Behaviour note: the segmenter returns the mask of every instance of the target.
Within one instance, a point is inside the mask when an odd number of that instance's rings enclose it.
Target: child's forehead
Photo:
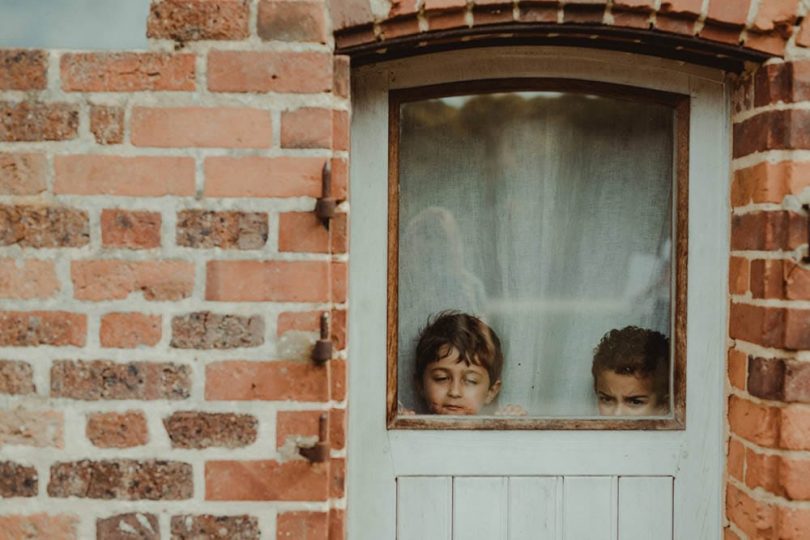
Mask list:
[[[654,393],[654,380],[652,374],[628,373],[619,373],[613,370],[607,369],[598,371],[596,379],[596,385],[599,389],[620,391],[623,393],[633,392],[644,393]]]

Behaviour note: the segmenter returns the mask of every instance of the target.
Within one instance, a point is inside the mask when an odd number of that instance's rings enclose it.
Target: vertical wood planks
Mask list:
[[[659,540],[672,540],[673,528],[673,479],[669,477],[624,477],[619,479],[618,514],[618,524],[619,540],[648,540],[652,538]]]
[[[463,477],[454,479],[453,494],[453,540],[507,540],[508,516],[508,477]]]
[[[397,481],[397,540],[424,540],[428,538],[439,540],[451,540],[452,528],[453,485],[451,477],[399,477]]]
[[[558,540],[561,536],[561,511],[562,479],[557,477],[514,477],[509,479],[508,512],[509,540]]]
[[[616,534],[617,530],[616,481],[615,477],[564,477],[563,523],[565,540],[616,540]]]

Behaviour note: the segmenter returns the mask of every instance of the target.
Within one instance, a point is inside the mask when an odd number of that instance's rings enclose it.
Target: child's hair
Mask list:
[[[605,334],[594,351],[592,370],[595,387],[599,372],[609,370],[619,374],[653,378],[653,389],[660,398],[664,398],[669,395],[669,341],[667,337],[657,331],[631,326],[620,329],[614,329]]]
[[[499,338],[491,328],[477,317],[456,311],[444,311],[435,315],[420,333],[416,350],[416,367],[414,376],[418,384],[421,384],[422,378],[429,364],[438,360],[440,354],[447,354],[442,349],[455,348],[459,354],[459,361],[483,367],[488,373],[491,386],[500,379],[504,360]]]

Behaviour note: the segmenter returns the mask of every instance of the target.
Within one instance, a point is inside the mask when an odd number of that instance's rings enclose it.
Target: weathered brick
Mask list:
[[[802,405],[790,405],[780,409],[780,447],[790,450],[810,450],[810,406]]]
[[[78,106],[72,104],[56,103],[23,102],[19,103],[0,102],[0,142],[53,141],[61,141],[75,139],[78,134],[79,117]]]
[[[784,373],[783,400],[789,402],[799,402],[810,403],[810,362],[806,362],[791,360],[784,361]]]
[[[37,495],[38,485],[38,476],[35,468],[30,466],[25,466],[9,461],[2,461],[0,464],[0,497],[33,497]]]
[[[149,437],[146,417],[142,411],[130,411],[123,412],[93,413],[88,416],[86,427],[86,436],[95,446],[103,448],[128,448],[147,444]]]
[[[0,195],[36,195],[43,192],[47,189],[47,162],[45,156],[41,154],[22,154],[0,153]]]
[[[733,348],[728,350],[728,376],[730,384],[739,389],[746,390],[747,371],[748,355]]]
[[[152,3],[147,25],[147,36],[151,38],[164,38],[181,42],[203,40],[238,40],[248,37],[249,7],[247,0],[209,0],[205,1],[193,0],[162,0],[164,1]]]
[[[23,206],[0,205],[0,245],[18,245],[22,247],[47,248],[64,247],[80,247],[89,244],[89,219],[86,211],[65,207]]]
[[[747,18],[750,6],[751,0],[728,0],[724,1],[715,1],[709,2],[707,17],[708,21],[739,27],[744,26]]]
[[[758,9],[753,24],[753,28],[758,31],[765,32],[775,31],[788,36],[796,20],[799,0],[767,0],[769,1],[759,3]]]
[[[313,108],[303,108],[295,110],[283,111],[281,117],[281,145],[285,148],[331,148],[332,142],[332,113],[331,109]],[[277,0],[271,0],[274,4]]]
[[[783,347],[785,342],[785,330],[786,310],[782,308],[756,306],[747,304],[732,302],[729,317],[729,335],[734,339],[739,339],[769,347]]]
[[[781,102],[790,103],[808,99],[810,92],[806,74],[808,62],[795,64],[791,63],[770,64],[759,68],[754,76],[754,105],[760,107]]]
[[[328,362],[328,368],[330,371],[331,386],[330,391],[332,400],[340,402],[346,399],[347,370],[346,361],[342,360],[333,359]]]
[[[0,298],[19,299],[48,298],[56,294],[60,288],[53,261],[33,259],[23,259],[1,258],[0,263]]]
[[[732,250],[792,250],[807,242],[806,233],[806,220],[799,213],[786,211],[768,211],[764,212],[754,212],[732,216],[731,230],[731,244]]]
[[[773,538],[774,530],[776,523],[776,515],[773,507],[766,503],[755,500],[739,489],[727,483],[726,500],[726,514],[731,521],[746,534],[753,538]]]
[[[320,321],[323,311],[307,311],[305,312],[284,312],[279,315],[277,322],[277,334],[279,338],[283,338],[288,332],[304,332],[315,333],[320,331]],[[329,321],[330,337],[336,349],[341,349],[345,348],[346,340],[346,310],[331,310]]]
[[[36,392],[35,385],[33,379],[33,371],[31,366],[28,362],[16,361],[0,360],[0,394],[17,395],[31,394]]]
[[[323,2],[315,1],[262,0],[259,4],[258,10],[257,33],[263,40],[274,40],[296,42],[313,42],[326,43],[327,37],[325,10]]]
[[[181,349],[229,349],[247,347],[257,347],[263,345],[265,329],[264,320],[261,316],[247,316],[220,314],[204,311],[173,317],[172,322],[172,334],[171,347]]]
[[[784,57],[787,44],[787,37],[774,32],[768,33],[760,33],[750,30],[745,35],[744,47],[756,50],[780,57]]]
[[[56,360],[51,367],[51,397],[85,400],[113,400],[128,399],[151,400],[160,399],[175,400],[189,398],[191,385],[191,370],[189,366],[174,363],[160,362],[134,362],[118,363],[103,360],[85,361]]]
[[[732,294],[743,295],[749,291],[749,260],[741,257],[731,257],[729,263],[729,292]]]
[[[805,17],[797,33],[795,43],[800,47],[806,48],[810,46],[810,18]]]
[[[345,253],[347,249],[347,215],[343,213],[336,214],[330,222],[328,231],[318,217],[312,212],[286,212],[279,215],[279,250],[283,252],[326,253],[330,251],[329,239],[331,233],[331,253]]]
[[[180,515],[171,517],[171,526],[172,540],[224,539],[233,540],[260,540],[260,534],[258,519],[254,516],[245,515],[225,516],[203,515]]]
[[[60,411],[27,409],[18,408],[7,410],[0,410],[0,445],[15,445],[39,447],[52,447],[61,448],[63,444],[64,418]]]
[[[346,536],[345,519],[345,510],[342,509],[330,508],[329,513],[329,531],[328,540],[345,540]]]
[[[774,400],[782,400],[783,396],[785,379],[785,362],[781,359],[769,359],[757,357],[752,357],[749,362],[747,386],[748,390],[751,395],[765,399]]]
[[[150,315],[134,312],[130,313],[112,313],[106,314],[101,317],[99,334],[102,347],[115,348],[125,348],[152,347],[158,344],[161,338],[161,315]]]
[[[217,501],[261,501],[265,500],[286,501],[325,501],[328,496],[328,467],[324,464],[311,464],[304,460],[294,460],[282,463],[267,460],[263,461],[208,461],[205,465],[205,499]]]
[[[733,395],[729,397],[728,416],[729,425],[732,431],[741,437],[760,445],[770,447],[776,447],[779,438],[780,424],[780,412],[778,408],[758,404]]]
[[[95,52],[93,53],[69,53],[62,56],[60,68],[62,85],[64,91],[93,92],[177,91],[190,91],[195,89],[195,58],[193,54],[177,54],[152,52],[112,52]]]
[[[372,23],[375,19],[368,0],[329,0],[329,9],[332,20],[333,30],[337,31],[348,28]],[[392,4],[392,9],[396,7],[396,4]]]
[[[802,508],[778,507],[778,526],[779,540],[805,540],[807,537],[807,531],[810,530],[810,509]]]
[[[785,312],[784,343],[783,347],[792,350],[805,350],[810,349],[810,309],[787,309]]]
[[[660,5],[659,12],[667,14],[675,14],[688,16],[696,18],[701,15],[702,4],[702,0],[662,0]]]
[[[54,515],[41,513],[30,515],[22,515],[14,514],[0,515],[0,528],[9,540],[38,540],[42,539],[53,540],[79,540],[77,529],[79,522],[79,516],[62,514]]]
[[[784,287],[785,298],[791,300],[806,300],[810,299],[810,269],[798,265],[792,261],[784,260],[781,264]]]
[[[17,49],[7,49],[0,52],[0,90],[42,90],[46,88],[47,80],[47,56],[45,51]]]
[[[746,450],[745,461],[746,465],[745,480],[746,485],[752,489],[761,488],[772,493],[781,494],[781,488],[779,484],[779,475],[780,461],[778,456],[758,453],[748,448]]]
[[[160,235],[162,221],[160,212],[136,211],[131,211],[119,209],[104,209],[101,214],[101,222],[102,244],[106,247],[137,249],[146,249],[159,247],[161,242]]]
[[[74,297],[81,300],[94,301],[126,299],[130,294],[140,292],[146,300],[154,301],[177,300],[190,296],[194,285],[194,266],[191,262],[170,260],[131,261],[111,260],[79,260],[71,262],[71,276],[74,287]]]
[[[345,498],[345,492],[346,462],[345,458],[332,458],[330,461],[330,475],[329,496],[336,499]]]
[[[788,109],[763,112],[733,126],[733,157],[741,157],[758,151],[788,149],[805,149],[810,148],[810,110],[798,109]]]
[[[328,538],[328,514],[325,512],[294,511],[296,512],[284,512],[279,514],[277,520],[277,529],[276,540],[319,540]]]
[[[160,540],[160,530],[158,518],[155,514],[137,513],[127,513],[96,520],[96,536],[97,540],[133,540],[137,538],[139,540]]]
[[[247,446],[255,442],[257,435],[258,420],[253,416],[244,414],[222,413],[210,413],[194,411],[179,411],[164,419],[163,423],[174,448],[181,448],[200,449],[214,447],[236,448]]]
[[[248,249],[259,249],[265,246],[268,236],[268,213],[258,212],[221,211],[197,210],[185,210],[177,213],[176,243],[180,246],[197,248]]]
[[[573,3],[564,5],[563,9],[564,13],[564,22],[578,24],[601,24],[604,17],[606,1],[602,5],[594,4],[579,4]],[[464,24],[464,12],[460,11],[456,17],[459,20],[455,23],[445,24],[440,27],[431,24],[431,30],[436,29],[442,29],[455,27],[459,27]]]
[[[197,107],[175,108],[157,108],[135,107],[132,112],[131,125],[131,140],[133,145],[149,147],[179,147],[268,148],[272,143],[271,115],[268,110],[249,108],[207,108]]]
[[[731,476],[739,480],[744,480],[745,454],[745,447],[739,441],[730,438],[728,441],[728,450],[726,463],[727,467],[727,473]]]
[[[83,314],[56,311],[8,312],[0,312],[0,346],[12,346],[16,347],[49,345],[54,346],[72,346],[81,347],[85,345],[87,329],[87,317]]]
[[[224,361],[206,365],[205,394],[206,400],[231,400],[235,401],[256,400],[281,401],[288,400],[322,402],[327,400],[329,391],[326,370],[309,362],[275,361]]]
[[[794,459],[784,456],[779,457],[778,480],[781,494],[790,500],[798,500],[805,501],[810,500],[810,484],[806,481],[810,476],[810,459]]]
[[[317,52],[258,51],[210,51],[208,58],[208,89],[217,92],[264,92],[309,93],[329,92],[332,87],[332,59],[330,54]]]
[[[103,106],[95,105],[91,107],[90,116],[90,129],[94,136],[97,143],[102,145],[119,144],[123,142],[124,132],[124,109],[120,107]]]
[[[333,71],[334,75],[332,92],[338,97],[344,98],[348,98],[350,94],[350,57],[343,55],[335,55],[333,61]]]
[[[283,446],[289,437],[318,437],[320,417],[325,413],[321,411],[313,411],[281,411],[277,412],[276,429],[276,443],[278,447]],[[345,445],[345,431],[344,427],[345,409],[332,409],[328,412],[329,424],[329,443],[332,449],[342,449]]]
[[[95,461],[86,459],[74,462],[58,462],[52,465],[50,471],[50,479],[47,490],[49,497],[73,497],[97,499],[144,500],[179,500],[192,498],[193,490],[192,465],[186,463],[160,460],[137,461],[128,459]]]
[[[131,196],[142,197],[189,196],[195,193],[195,165],[193,157],[149,156],[132,157],[99,155],[55,156],[55,175],[54,192],[58,194]]]
[[[342,263],[331,263],[331,290],[328,282],[330,275],[329,262],[311,261],[228,261],[221,260],[207,262],[206,299],[216,301],[250,301],[309,302],[344,301],[346,292],[346,265]]]
[[[783,271],[783,260],[767,259],[765,260],[755,260],[751,262],[750,276],[751,286],[751,290],[753,298],[785,298],[785,281]]]
[[[283,157],[271,158],[250,156],[246,157],[235,157],[223,156],[206,158],[204,166],[205,178],[204,196],[209,197],[298,197],[302,196],[319,197],[322,189],[322,171],[325,159],[310,157]]]

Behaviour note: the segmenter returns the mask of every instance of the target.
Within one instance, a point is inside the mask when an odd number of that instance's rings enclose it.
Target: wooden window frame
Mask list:
[[[389,91],[388,126],[389,131],[388,180],[387,336],[387,369],[386,416],[388,429],[427,430],[684,430],[686,426],[686,353],[689,159],[690,103],[688,95],[609,83],[574,79],[546,78],[508,78],[457,82],[393,90]],[[403,103],[445,97],[514,91],[548,91],[598,95],[620,100],[660,104],[670,107],[674,110],[673,209],[674,240],[672,251],[675,277],[670,306],[673,319],[671,340],[673,409],[668,417],[635,419],[627,417],[497,417],[487,416],[453,417],[437,415],[398,416],[398,295],[399,167],[400,108]]]

